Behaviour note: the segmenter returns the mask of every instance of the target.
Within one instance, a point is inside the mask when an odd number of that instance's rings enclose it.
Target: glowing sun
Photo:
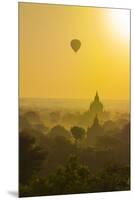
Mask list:
[[[121,9],[114,9],[110,11],[108,15],[109,15],[109,20],[108,20],[112,29],[112,31],[113,31],[117,34],[115,35],[119,34],[119,37],[122,37],[122,39],[128,38],[129,37],[130,29],[130,12],[129,10]]]

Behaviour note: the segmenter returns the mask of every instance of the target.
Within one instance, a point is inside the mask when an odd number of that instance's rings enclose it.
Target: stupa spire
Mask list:
[[[94,99],[95,101],[99,101],[99,98],[98,91],[96,91],[96,94]]]
[[[90,107],[90,112],[95,115],[99,115],[98,114],[103,112],[103,105],[100,101],[98,93],[98,92],[97,90],[94,98],[94,101],[91,102]]]

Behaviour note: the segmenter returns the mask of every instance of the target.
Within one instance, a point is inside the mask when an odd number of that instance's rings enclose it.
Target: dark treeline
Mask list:
[[[68,129],[62,125],[58,124],[52,127],[48,127],[44,125],[45,123],[38,112],[28,111],[20,115],[19,151],[19,173],[20,193],[20,197],[29,196],[44,195],[67,194],[77,193],[96,192],[130,190],[130,124],[127,120],[121,121],[118,117],[117,121],[107,120],[101,125],[97,115],[94,119],[91,125],[86,128],[73,124],[75,125]],[[56,120],[56,115],[51,113],[53,120]]]

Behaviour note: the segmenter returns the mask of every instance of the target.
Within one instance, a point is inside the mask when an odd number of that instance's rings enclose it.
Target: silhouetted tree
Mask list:
[[[46,177],[44,177],[32,180],[29,186],[27,187],[23,187],[21,191],[22,191],[21,196],[27,196],[48,195],[69,194],[77,193],[98,192],[129,190],[130,188],[130,168],[128,167],[121,167],[116,165],[108,166],[102,170],[94,174],[90,171],[88,166],[84,165],[81,165],[77,157],[73,155],[69,158],[69,159],[65,166],[63,167],[58,168],[54,173]]]
[[[21,132],[19,136],[19,180],[21,184],[25,184],[29,182],[31,178],[35,175],[37,175],[38,170],[41,168],[42,163],[45,158],[47,153],[37,145],[35,139],[31,136],[28,134],[24,132]]]
[[[84,192],[88,192],[92,190],[92,189],[93,188],[89,187],[89,183],[92,183],[94,186],[93,178],[87,166],[84,166],[80,165],[80,164],[77,157],[72,155],[68,161],[65,167],[61,167],[57,169],[55,173],[52,174],[46,178],[41,178],[33,182],[32,181],[29,187],[29,189],[24,187],[22,196],[28,196],[41,195],[45,195],[66,194],[77,193]]]
[[[64,128],[64,127],[60,125],[57,125],[53,127],[48,134],[50,137],[54,138],[58,136],[61,136],[66,138],[67,139],[71,139],[71,135],[69,131]]]
[[[77,145],[78,141],[80,141],[83,137],[84,139],[85,134],[85,130],[84,129],[80,127],[75,126],[71,128],[71,132],[76,142]]]
[[[121,166],[114,164],[110,165],[112,166],[108,166],[106,167],[99,173],[98,174],[99,179],[98,190],[102,192],[109,191],[117,191],[130,190],[130,167],[128,166]]]

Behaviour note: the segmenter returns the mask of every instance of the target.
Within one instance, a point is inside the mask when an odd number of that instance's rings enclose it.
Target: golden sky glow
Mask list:
[[[24,3],[19,3],[19,11],[20,55],[20,97],[49,98],[88,98],[94,95],[97,89],[102,97],[106,99],[129,99],[130,65],[130,60],[129,56],[130,52],[129,35],[129,20],[130,14],[128,10],[84,7],[66,6]],[[75,38],[81,40],[81,48],[76,54],[70,46],[70,41]]]

